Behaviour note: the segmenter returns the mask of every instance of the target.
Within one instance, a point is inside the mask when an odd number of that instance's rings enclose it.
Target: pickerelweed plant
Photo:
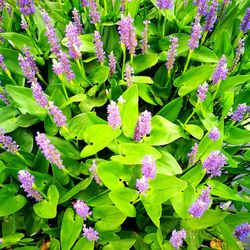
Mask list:
[[[56,250],[109,249],[120,250],[227,249],[234,250],[249,249],[250,219],[250,120],[249,116],[250,108],[250,0],[102,0],[56,0],[52,1],[16,0],[0,1],[0,171],[0,249],[17,249],[30,250],[49,249]]]

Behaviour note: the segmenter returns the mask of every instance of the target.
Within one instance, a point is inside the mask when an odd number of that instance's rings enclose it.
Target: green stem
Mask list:
[[[47,86],[48,86],[48,85],[45,81],[41,74],[38,72],[37,75],[40,80]]]
[[[212,100],[214,100],[216,97],[218,93],[220,87],[221,81],[220,79],[219,82],[217,84],[216,89],[213,96]]]
[[[125,67],[126,61],[126,49],[124,43],[122,43],[121,46],[123,53],[123,58],[122,73],[122,81],[124,78]]]
[[[205,31],[202,37],[201,42],[201,46],[205,41],[206,37],[208,33],[208,31]]]
[[[67,100],[69,99],[68,96],[65,85],[65,82],[62,74],[58,76],[62,83],[62,85],[65,96]]]
[[[5,69],[5,72],[11,81],[14,85],[18,85],[17,84],[14,79],[13,79],[11,74],[9,70],[7,69]]]
[[[200,99],[198,99],[196,104],[195,107],[194,107],[192,112],[185,122],[184,125],[185,126],[195,113],[196,112],[196,108],[198,107],[200,103]]]
[[[193,50],[189,50],[188,55],[185,66],[183,71],[183,75],[185,73],[188,67],[189,63],[190,60],[193,52]]]
[[[107,0],[103,0],[104,6],[104,12],[106,16],[108,12],[107,5]]]
[[[167,17],[165,15],[164,18],[163,22],[162,35],[163,39],[165,36],[165,29]],[[166,12],[166,14],[167,14],[167,13]]]
[[[28,163],[22,155],[18,152],[16,152],[16,154],[26,165],[30,165]]]
[[[243,34],[243,33],[241,30],[238,35],[233,44],[234,49],[236,47],[237,47],[239,41]]]

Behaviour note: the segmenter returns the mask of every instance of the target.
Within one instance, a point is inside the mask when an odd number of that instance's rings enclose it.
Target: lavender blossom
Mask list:
[[[108,57],[109,59],[109,77],[113,77],[111,76],[116,73],[116,62],[117,64],[116,58],[113,52],[114,51],[111,51]]]
[[[204,189],[198,199],[194,202],[189,210],[189,212],[193,217],[200,218],[209,207],[211,202],[210,195],[210,187]]]
[[[4,42],[5,41],[4,38],[1,37],[1,33],[4,33],[5,32],[3,28],[4,27],[0,27],[0,41]],[[1,68],[1,63],[0,66]],[[0,21],[1,23],[1,19]]]
[[[144,159],[141,161],[142,165],[142,172],[145,178],[154,179],[156,176],[156,163],[152,156],[150,155],[145,155]]]
[[[168,49],[167,55],[167,59],[166,66],[168,70],[169,75],[171,70],[172,70],[176,56],[177,56],[178,39],[178,38],[174,36],[170,36],[169,40],[170,42],[169,51]]]
[[[96,182],[96,183],[100,185],[102,182],[97,173],[97,165],[96,160],[93,160],[92,163],[92,165],[89,169],[89,170],[91,173],[93,177]]]
[[[5,6],[5,1],[4,0],[0,0],[0,13],[2,11]]]
[[[69,81],[73,80],[75,77],[75,75],[71,68],[70,62],[68,58],[67,54],[62,51],[60,51],[58,57],[58,59],[62,65],[67,78]]]
[[[120,36],[120,42],[123,43],[124,43],[125,47],[128,49],[130,54],[133,55],[135,54],[135,50],[137,45],[137,41],[135,32],[135,28],[133,26],[133,19],[129,16],[125,17],[123,17],[118,23],[119,26],[118,29]]]
[[[144,27],[144,31],[142,33],[142,40],[139,42],[141,42],[141,46],[142,54],[146,54],[148,50],[149,47],[148,42],[148,29],[150,22],[149,20],[145,20],[144,22],[143,20]]]
[[[247,7],[246,13],[241,24],[240,28],[244,34],[245,33],[250,29],[250,6],[248,9]]]
[[[242,241],[246,238],[247,238],[250,233],[250,226],[248,222],[247,222],[245,223],[244,223],[238,226],[236,226],[234,233],[235,236],[241,241]]]
[[[142,112],[138,119],[133,139],[136,141],[140,141],[143,137],[149,134],[150,134],[151,130],[151,116],[152,118],[151,112],[150,112],[146,110],[143,112]]]
[[[197,97],[199,98],[200,102],[203,102],[206,98],[206,94],[208,90],[208,86],[207,82],[203,83],[205,84],[199,85],[197,93]]]
[[[149,185],[148,180],[144,175],[141,179],[137,179],[136,182],[136,187],[139,193],[144,194],[145,192],[145,191],[149,189]]]
[[[196,161],[197,154],[198,150],[198,145],[196,142],[192,148],[191,147],[191,151],[192,152],[188,153],[189,163],[190,166],[194,164]]]
[[[206,159],[204,162],[202,167],[205,169],[207,174],[210,174],[210,178],[221,175],[221,170],[227,162],[227,157],[224,155],[218,150],[215,150],[210,153],[210,154]]]
[[[222,55],[222,56],[219,61],[212,76],[213,85],[214,84],[218,84],[219,81],[224,80],[226,79],[228,71],[227,66],[227,59],[225,55]]]
[[[33,96],[35,99],[35,100],[41,107],[46,108],[48,104],[48,100],[43,91],[42,88],[38,82],[32,82],[31,85],[32,92]]]
[[[236,68],[238,64],[238,63],[240,60],[241,55],[243,55],[244,51],[245,42],[244,39],[240,39],[238,43],[238,45],[236,49],[236,53],[231,67],[229,71],[229,72],[233,72]]]
[[[11,154],[16,154],[18,151],[19,147],[15,141],[13,141],[13,139],[9,136],[5,135],[5,131],[1,128],[0,129],[0,143],[2,148],[4,149],[8,152],[13,153]]]
[[[183,229],[179,231],[173,230],[172,233],[170,240],[169,240],[172,245],[175,249],[179,249],[182,245],[183,243],[183,239],[187,238],[186,237],[186,231]]]
[[[215,0],[211,1],[210,7],[205,19],[205,23],[204,30],[208,32],[209,31],[211,32],[213,29],[215,23],[217,19],[218,4],[218,0]]]
[[[96,24],[100,22],[101,21],[100,18],[100,13],[98,12],[98,8],[96,3],[95,0],[89,0],[89,15],[91,19],[91,23],[94,24]]]
[[[36,141],[37,144],[42,151],[45,157],[51,164],[55,164],[59,169],[61,169],[65,168],[62,161],[61,156],[59,152],[50,141],[46,136],[45,134],[37,132]]]
[[[250,107],[245,104],[247,103],[243,103],[238,105],[236,110],[235,111],[231,116],[231,119],[237,122],[243,121],[241,120],[243,119],[245,114],[248,112],[249,108]]]
[[[124,79],[127,83],[128,87],[130,87],[132,85],[134,76],[133,73],[134,75],[134,68],[127,63],[126,66],[126,68],[124,74]]]
[[[0,99],[7,105],[11,104],[10,103],[8,99],[6,98],[9,96],[6,90],[2,85],[1,87],[1,80],[0,82]]]
[[[122,14],[125,12],[127,0],[121,0],[120,10]]]
[[[87,7],[88,3],[87,0],[82,0],[81,3],[81,4],[84,8]]]
[[[55,59],[53,62],[52,68],[54,73],[58,76],[59,76],[64,73],[64,69],[62,64],[61,62],[57,62]]]
[[[36,12],[35,5],[33,0],[17,0],[17,4],[18,4],[20,8],[20,12],[25,15],[30,15],[35,13]]]
[[[211,129],[209,133],[209,138],[214,141],[215,141],[220,138],[220,130],[216,127],[215,127]]]
[[[72,12],[73,16],[74,25],[76,26],[78,34],[79,36],[83,31],[83,27],[82,29],[80,14],[79,16],[79,12],[75,7]]]
[[[188,42],[188,45],[191,51],[195,50],[194,49],[199,47],[199,40],[201,37],[202,29],[200,23],[200,18],[201,17],[197,16],[196,15],[195,20],[193,24],[191,33],[191,37]]]
[[[29,197],[33,198],[38,202],[42,200],[43,198],[39,192],[33,188],[34,184],[35,184],[35,180],[34,176],[29,173],[29,172],[25,170],[22,170],[18,171],[18,180],[23,184],[19,187],[22,187],[27,194],[27,197]]]
[[[89,216],[93,213],[90,210],[89,206],[83,201],[79,200],[77,200],[74,204],[73,206],[76,212],[79,216],[83,217],[84,220],[86,220],[88,216]]]
[[[161,9],[173,9],[174,5],[174,0],[157,0],[157,6]]]
[[[94,31],[94,42],[96,53],[97,59],[99,63],[104,63],[105,59],[105,53],[103,49],[103,42],[101,41],[101,37],[99,32],[98,31]]]
[[[91,227],[87,228],[85,224],[83,226],[83,236],[87,238],[88,240],[93,241],[97,241],[99,239],[98,232],[96,231]]]
[[[53,116],[53,120],[57,127],[66,126],[66,118],[65,116],[59,108],[55,105],[54,104],[53,102],[49,102],[48,104],[48,108],[49,114],[51,114]]]
[[[199,0],[197,6],[198,4],[198,7],[197,12],[198,16],[206,16],[208,11],[208,7],[207,0]]]
[[[20,25],[21,29],[26,30],[28,29],[28,24],[25,19],[22,19]]]
[[[0,67],[1,67],[3,71],[7,69],[7,68],[4,62],[4,56],[0,54]]]
[[[111,101],[109,105],[107,107],[108,116],[107,119],[109,124],[114,130],[120,127],[121,125],[121,120],[120,111],[119,107],[116,102],[112,101]]]

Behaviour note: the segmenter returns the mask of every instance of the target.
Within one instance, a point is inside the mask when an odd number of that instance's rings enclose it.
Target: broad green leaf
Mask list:
[[[139,55],[134,58],[133,60],[133,64],[134,70],[136,74],[141,72],[149,68],[150,68],[155,65],[158,61],[158,55],[156,54],[149,53],[144,55]]]
[[[96,67],[95,69],[89,76],[90,81],[94,83],[95,84],[100,83],[98,84],[103,83],[107,80],[109,73],[109,67],[105,66],[98,66],[100,67]]]
[[[85,100],[86,99],[86,95],[84,94],[77,94],[71,97],[65,102],[64,102],[62,106],[60,106],[60,108],[62,111],[65,107],[74,102],[80,102]]]
[[[50,242],[50,250],[60,250],[60,244],[59,240],[58,240],[54,238],[52,238]]]
[[[227,91],[223,93],[222,108],[222,112],[221,119],[224,119],[227,115],[231,107],[233,106],[234,102],[234,92],[232,91]]]
[[[247,130],[234,127],[227,127],[225,128],[224,141],[226,142],[234,145],[241,144],[249,143],[250,141],[250,131]]]
[[[154,92],[151,86],[150,86],[146,84],[137,84],[138,88],[138,93],[141,98],[146,102],[153,105],[157,105],[157,103],[154,97]]]
[[[192,135],[194,137],[199,140],[201,140],[203,136],[203,132],[202,128],[197,125],[193,124],[186,124],[185,127],[186,131]]]
[[[200,48],[194,50],[192,54],[191,60],[202,62],[209,63],[217,63],[219,60],[217,56],[213,51],[206,47],[202,46],[198,47]]]
[[[219,55],[219,56],[226,55],[228,57],[230,56],[233,50],[231,43],[230,35],[229,34],[227,30],[222,30],[218,35],[214,44],[214,49],[215,53]]]
[[[181,179],[186,181],[192,185],[195,186],[197,186],[201,181],[204,177],[206,173],[203,168],[202,168],[200,164],[192,168],[184,174],[181,178]]]
[[[144,207],[148,215],[155,225],[159,228],[160,226],[160,220],[162,213],[162,207],[161,203],[155,203],[151,204],[149,203],[143,202]]]
[[[133,81],[135,83],[148,84],[152,84],[154,83],[152,79],[150,78],[152,77],[144,76],[134,76]]]
[[[245,222],[246,222],[250,223],[250,213],[245,211],[241,211],[243,212],[239,212],[236,214],[229,214],[225,217],[224,221],[227,225],[230,230],[233,231],[234,231],[236,226],[241,224]]]
[[[81,237],[77,242],[73,248],[73,250],[84,250],[82,249],[90,250],[94,250],[95,241],[94,243],[94,241],[90,241],[85,237]]]
[[[104,250],[118,250],[116,249],[123,250],[130,250],[131,248],[135,243],[136,239],[132,238],[128,239],[123,239],[112,241],[109,242],[109,244],[104,246],[103,249]]]

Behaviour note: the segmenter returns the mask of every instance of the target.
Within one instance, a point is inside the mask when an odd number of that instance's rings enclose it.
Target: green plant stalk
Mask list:
[[[187,59],[185,65],[183,72],[183,75],[185,73],[188,67],[189,63],[190,60],[192,56],[193,50],[189,50]]]
[[[125,67],[126,61],[126,49],[124,43],[121,43],[121,48],[123,52],[123,57],[122,72],[122,81],[124,78]]]
[[[220,79],[217,84],[216,89],[213,95],[212,102],[216,97],[216,96],[218,93],[220,87],[221,81]]]
[[[33,183],[32,188],[37,191],[48,201],[49,201],[49,200],[46,194],[39,190],[35,184],[34,185]]]
[[[22,155],[18,152],[16,152],[16,154],[26,165],[30,165],[28,163]]]
[[[14,79],[13,79],[11,74],[9,70],[7,69],[4,70],[6,74],[11,81],[14,85],[18,85],[17,84]]]
[[[66,90],[65,83],[65,82],[62,74],[58,75],[58,76],[60,80],[61,80],[64,93],[65,96],[68,101],[69,98]]]
[[[37,75],[40,80],[47,86],[48,86],[48,85],[45,81],[41,74],[38,72]]]
[[[165,30],[167,17],[165,15],[163,21],[162,34],[163,39],[165,36]],[[167,13],[166,12],[166,14],[167,14]]]
[[[184,125],[185,126],[195,113],[197,108],[198,107],[200,103],[200,99],[198,99],[196,104],[195,107],[194,107],[192,112],[185,122]]]
[[[202,37],[201,41],[201,45],[204,43],[208,33],[208,31],[205,31]]]

